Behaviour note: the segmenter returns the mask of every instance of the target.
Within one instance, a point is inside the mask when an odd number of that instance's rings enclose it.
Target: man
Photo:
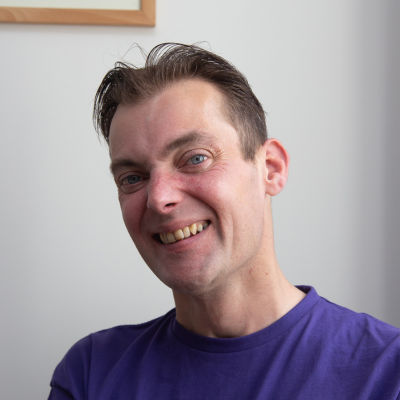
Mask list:
[[[176,308],[160,318],[141,325],[117,327],[92,334],[74,345],[56,369],[52,381],[51,399],[322,399],[400,399],[400,331],[369,316],[352,312],[320,298],[312,287],[293,287],[283,276],[275,256],[271,212],[271,198],[282,190],[288,177],[289,155],[277,139],[267,139],[264,112],[243,75],[224,59],[195,46],[165,44],[152,49],[142,70],[120,63],[106,75],[96,95],[94,115],[96,126],[109,144],[112,171],[117,187],[125,225],[140,254],[157,277],[172,289]]]

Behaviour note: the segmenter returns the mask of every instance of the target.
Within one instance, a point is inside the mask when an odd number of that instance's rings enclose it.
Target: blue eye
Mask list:
[[[131,175],[126,177],[125,177],[122,182],[122,185],[127,185],[125,184],[132,185],[133,185],[141,181],[141,177],[137,175]]]
[[[199,164],[203,162],[208,158],[202,155],[196,155],[192,157],[191,156],[190,160],[192,164]]]

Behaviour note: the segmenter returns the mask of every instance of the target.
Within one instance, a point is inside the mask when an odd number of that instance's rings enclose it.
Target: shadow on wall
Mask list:
[[[400,152],[400,44],[400,3],[395,0],[385,0],[381,2],[367,1],[357,3],[357,17],[359,24],[356,52],[358,51],[355,79],[358,88],[357,93],[359,132],[357,155],[360,161],[354,165],[358,169],[355,175],[356,194],[357,234],[356,245],[358,269],[358,287],[356,288],[359,306],[357,311],[366,312],[390,324],[400,328]]]
[[[385,196],[384,201],[384,239],[385,287],[385,321],[400,328],[400,40],[400,3],[396,1],[388,1],[387,14],[387,45],[386,74],[387,78],[386,85],[386,117],[384,159]]]

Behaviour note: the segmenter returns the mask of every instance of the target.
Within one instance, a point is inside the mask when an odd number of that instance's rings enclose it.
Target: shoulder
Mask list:
[[[144,323],[132,325],[122,325],[102,330],[91,334],[80,340],[72,346],[66,356],[78,357],[82,357],[83,354],[93,354],[94,351],[101,351],[112,350],[113,352],[120,351],[127,347],[131,346],[135,341],[144,339],[142,337],[152,337],[153,334],[161,329],[166,329],[175,316],[175,310],[172,310],[163,316]]]
[[[350,356],[354,359],[358,355],[362,358],[378,358],[382,351],[391,350],[398,358],[400,355],[400,330],[365,313],[358,313],[329,301],[318,295],[314,288],[303,286],[300,289],[304,291],[307,295],[299,305],[305,303],[299,323],[294,326],[294,332],[300,333],[305,340],[305,343],[311,343],[320,348],[337,355],[341,354],[345,356]]]
[[[331,302],[320,296],[319,307],[323,315],[323,318],[328,325],[328,326],[349,332],[363,336],[367,335],[374,338],[379,342],[383,340],[385,342],[393,340],[400,337],[400,329],[397,328],[377,319],[370,315],[363,313],[359,313]]]
[[[60,390],[71,394],[77,399],[86,398],[84,393],[87,393],[90,376],[94,374],[99,377],[103,371],[109,370],[121,360],[126,352],[131,352],[136,349],[145,349],[146,346],[153,338],[166,332],[174,318],[176,310],[172,310],[165,315],[161,317],[142,324],[118,326],[93,333],[80,340],[72,346],[58,365],[55,370],[51,382],[51,387],[55,390]]]
[[[324,348],[334,353],[336,358],[342,362],[346,359],[350,364],[355,365],[371,366],[372,364],[381,365],[385,365],[385,369],[389,367],[393,371],[400,366],[400,329],[397,328],[364,313],[358,313],[346,308],[333,303],[321,297],[313,313],[313,317],[309,320],[313,331],[313,336],[317,335],[324,344]]]

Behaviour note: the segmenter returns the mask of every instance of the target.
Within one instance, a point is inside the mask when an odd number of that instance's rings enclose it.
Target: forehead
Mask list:
[[[181,137],[195,132],[198,138],[204,136],[205,140],[217,140],[220,145],[229,144],[238,144],[238,137],[236,131],[223,114],[222,108],[224,97],[211,83],[197,79],[177,82],[171,85],[163,91],[145,102],[132,105],[119,105],[111,123],[109,140],[111,157],[126,157],[129,153],[144,154],[155,153],[164,149],[173,141],[177,140]]]

